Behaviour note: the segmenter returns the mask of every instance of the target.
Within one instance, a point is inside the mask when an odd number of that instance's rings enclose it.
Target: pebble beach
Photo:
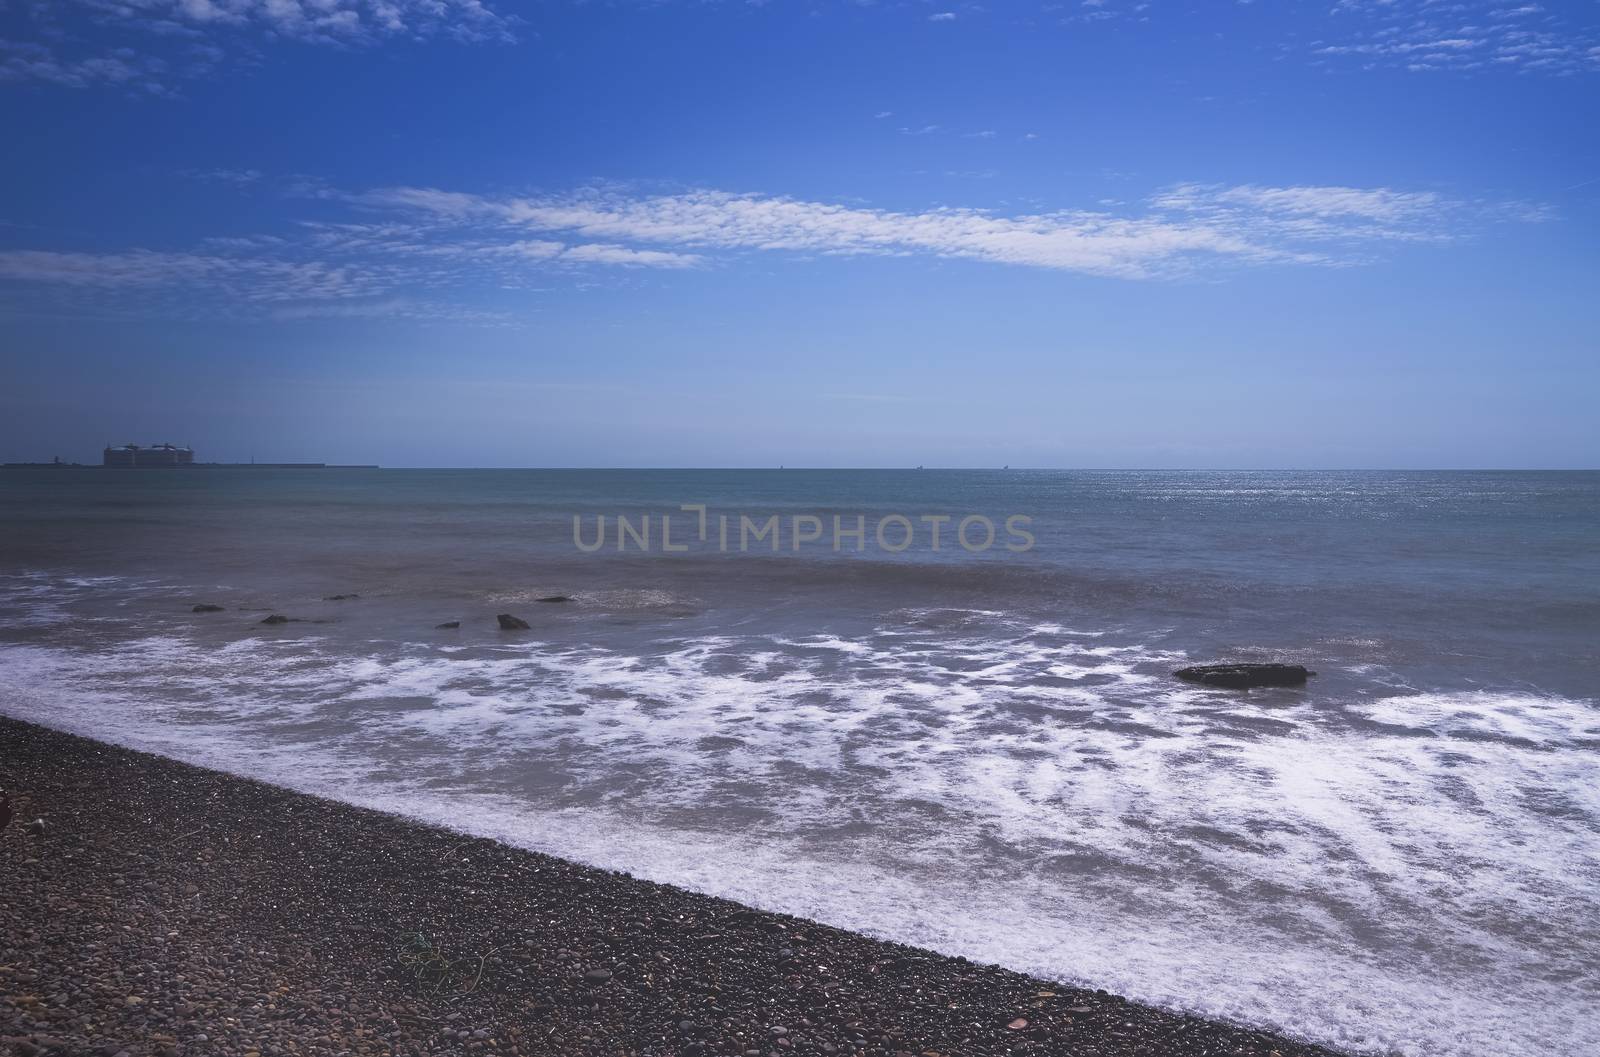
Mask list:
[[[0,778],[14,813],[0,840],[0,1053],[276,1057],[288,1054],[558,1054],[777,1057],[806,1054],[884,1057],[1070,1053],[1087,1057],[1297,1057],[1331,1052],[1273,1035],[1163,1010],[728,902],[0,717]]]

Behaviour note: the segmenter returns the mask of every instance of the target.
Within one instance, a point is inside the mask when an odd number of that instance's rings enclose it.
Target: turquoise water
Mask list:
[[[1582,1054],[1600,1047],[1595,955],[1600,949],[1600,654],[1600,473],[1064,473],[992,471],[83,471],[0,473],[0,710],[911,942],[1361,1049],[1422,1054]],[[1175,682],[1173,667],[1218,658],[1298,660],[1319,672],[1306,689],[1226,693]],[[976,553],[953,539],[962,518],[988,518],[996,543]],[[778,518],[779,542],[738,547],[740,518]],[[618,515],[652,538],[615,543]],[[528,633],[500,633],[499,612],[525,617]],[[573,539],[588,541],[606,517],[607,545],[588,554]],[[832,545],[832,520],[866,531]],[[662,517],[684,551],[663,550]],[[268,612],[305,621],[262,627]],[[821,532],[795,547],[794,527]]]

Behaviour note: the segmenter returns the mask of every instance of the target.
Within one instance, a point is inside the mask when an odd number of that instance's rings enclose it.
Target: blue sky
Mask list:
[[[204,458],[323,459],[405,465],[1597,466],[1600,291],[1600,4],[1497,0],[1131,3],[476,3],[451,0],[7,0],[0,8],[0,103],[8,156],[0,177],[0,459],[93,459],[105,442],[191,442]]]

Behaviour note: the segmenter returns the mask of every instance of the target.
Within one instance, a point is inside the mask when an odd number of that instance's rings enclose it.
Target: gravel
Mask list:
[[[1279,1036],[1138,1005],[1104,992],[1077,989],[736,904],[0,718],[0,781],[22,819],[43,817],[40,835],[13,821],[0,837],[0,1054],[213,1054],[243,1057],[421,1054],[947,1057],[998,1054],[1068,1054],[1081,1057],[1294,1057],[1329,1053]]]

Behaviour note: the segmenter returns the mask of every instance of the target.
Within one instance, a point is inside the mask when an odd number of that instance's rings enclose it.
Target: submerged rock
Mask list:
[[[293,622],[306,622],[301,618],[292,618],[279,614],[272,614],[260,621],[261,624],[268,625],[280,625]]]
[[[1300,665],[1269,663],[1238,663],[1194,666],[1177,670],[1173,675],[1185,680],[1215,687],[1238,689],[1273,686],[1279,687],[1304,685],[1308,677],[1317,674]]]
[[[224,611],[225,607],[214,604],[197,604],[192,607],[192,612],[197,613],[208,613]]]
[[[450,621],[435,625],[435,629],[458,629],[460,626],[460,621]]]
[[[562,603],[571,601],[570,596],[560,595],[553,595],[539,598],[535,601],[542,603]]]
[[[339,601],[359,599],[361,595],[354,593],[347,594],[337,594],[328,596],[324,596],[324,600],[333,601]]]
[[[526,630],[532,626],[524,620],[513,615],[501,613],[496,616],[500,630]]]

